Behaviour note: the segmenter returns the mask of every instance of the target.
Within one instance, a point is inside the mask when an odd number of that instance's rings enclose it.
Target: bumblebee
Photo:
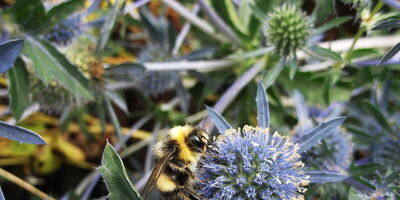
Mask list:
[[[193,190],[194,170],[200,157],[205,153],[210,140],[208,134],[203,130],[188,125],[184,126],[177,126],[169,130],[168,134],[156,144],[153,150],[153,153],[156,159],[156,163],[143,191],[143,194],[144,200],[155,184],[166,199],[183,200],[201,200],[200,196]]]

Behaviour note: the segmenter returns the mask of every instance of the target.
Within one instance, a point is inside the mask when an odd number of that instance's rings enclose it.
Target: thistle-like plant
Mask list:
[[[302,161],[306,163],[309,166],[313,166],[319,169],[338,171],[346,170],[351,162],[353,153],[351,139],[350,135],[342,129],[337,129],[330,135],[325,138],[321,144],[314,147],[302,155]],[[294,97],[298,122],[293,132],[293,137],[296,138],[301,137],[317,123],[321,123],[325,120],[334,118],[339,116],[343,109],[341,104],[337,103],[333,104],[324,110],[317,107],[311,107],[306,104],[303,96],[296,90],[294,93]]]
[[[311,21],[305,13],[300,10],[294,5],[285,4],[282,6],[277,8],[269,15],[268,26],[267,34],[269,43],[273,46],[277,54],[283,57],[295,57],[297,51],[305,47],[311,33]]]
[[[306,171],[306,168],[300,159],[300,154],[309,149],[331,133],[343,122],[344,118],[340,117],[321,124],[293,142],[288,137],[275,132],[274,134],[270,134],[268,101],[263,85],[259,84],[256,98],[258,114],[258,127],[245,126],[242,128],[232,128],[221,115],[211,108],[208,108],[209,114],[211,118],[221,134],[215,140],[215,146],[209,149],[206,156],[203,158],[196,175],[198,179],[199,192],[207,199],[280,199],[288,200],[291,199],[302,199],[305,188],[309,183],[318,182],[330,182],[343,180],[345,176],[333,173],[318,171]]]

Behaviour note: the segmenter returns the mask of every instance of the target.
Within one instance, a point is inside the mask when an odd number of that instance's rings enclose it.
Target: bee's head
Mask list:
[[[209,137],[207,133],[203,130],[198,128],[194,128],[189,134],[187,138],[187,146],[193,151],[198,153],[202,153],[205,152],[209,142]]]

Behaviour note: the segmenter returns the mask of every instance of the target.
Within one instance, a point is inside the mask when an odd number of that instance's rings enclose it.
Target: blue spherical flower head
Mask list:
[[[227,129],[215,142],[216,146],[210,149],[207,156],[203,158],[201,168],[197,175],[202,193],[204,197],[211,200],[222,199],[281,199],[286,200],[299,199],[303,199],[301,193],[305,192],[305,188],[309,183],[309,177],[303,170],[304,165],[300,160],[300,155],[297,153],[298,145],[290,142],[288,138],[277,133],[270,134],[268,128],[245,126],[241,129]]]
[[[50,32],[45,35],[44,38],[59,45],[64,46],[70,43],[71,41],[82,33],[83,33],[83,28],[82,19],[81,15],[77,14],[71,16],[53,27],[50,31]]]

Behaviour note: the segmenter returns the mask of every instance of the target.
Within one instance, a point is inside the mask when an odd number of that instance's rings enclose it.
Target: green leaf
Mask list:
[[[24,41],[22,40],[10,40],[0,45],[0,73],[3,73],[10,69],[14,64],[21,51],[23,47]]]
[[[364,110],[365,111],[379,123],[386,131],[391,132],[391,128],[388,122],[385,117],[376,106],[375,106],[368,101],[367,100],[363,100],[362,102],[362,106]]]
[[[84,1],[82,0],[71,0],[64,2],[50,9],[46,15],[46,20],[42,22],[40,27],[36,30],[38,34],[39,33],[50,31],[53,27],[64,20],[76,11],[84,6]]]
[[[334,12],[335,6],[335,1],[333,0],[317,0],[319,1],[314,1],[316,2],[316,6],[313,13],[316,23],[320,23],[322,22],[329,16]]]
[[[30,92],[29,83],[29,75],[25,67],[25,65],[22,59],[18,59],[14,67],[9,70],[8,73],[9,83],[10,107],[13,115],[16,120],[19,121],[25,109],[31,104],[29,96]]]
[[[329,58],[336,61],[342,61],[341,55],[337,53],[328,49],[324,48],[315,45],[310,48],[311,52],[312,51],[318,55],[324,57]]]
[[[45,9],[43,5],[41,0],[17,0],[13,6],[8,10],[6,11],[12,15],[16,23],[20,24],[26,32],[35,32],[40,25],[45,21]]]
[[[46,144],[46,143],[42,138],[41,136],[27,129],[14,125],[10,124],[0,121],[0,137],[4,137],[9,139],[23,143],[35,144],[39,145]]]
[[[124,166],[120,157],[110,143],[107,142],[103,154],[102,161],[102,165],[98,169],[102,176],[107,186],[109,193],[108,198],[111,200],[140,200],[141,198],[138,193],[134,188],[127,174]]]
[[[93,94],[89,91],[90,86],[89,82],[75,66],[70,64],[63,55],[58,52],[54,47],[43,41],[39,39],[32,37],[27,37],[26,42],[24,49],[24,53],[26,53],[33,62],[33,66],[37,74],[44,83],[47,84],[54,80],[58,82],[72,93],[78,96],[88,99],[93,99]]]
[[[382,64],[383,63],[384,63],[390,59],[400,51],[400,43],[397,44],[393,47],[384,55],[380,61],[379,60],[378,66]]]
[[[110,35],[116,21],[120,8],[120,0],[117,0],[114,5],[110,12],[108,17],[101,30],[101,34],[98,40],[97,45],[96,52],[99,54],[105,47]]]
[[[270,70],[267,74],[263,81],[263,83],[267,89],[274,83],[276,79],[279,75],[285,66],[285,62],[283,58],[276,67],[275,65],[272,70],[271,68]]]
[[[360,48],[362,49],[357,49],[353,50],[349,53],[347,58],[350,60],[357,58],[359,58],[369,56],[375,56],[379,54],[379,51],[377,49],[371,48]]]
[[[235,28],[243,34],[246,34],[247,32],[246,27],[241,21],[239,17],[236,9],[234,4],[232,0],[224,0],[224,3],[226,7],[226,10],[228,14],[229,18],[231,22],[235,27]]]
[[[326,23],[325,23],[321,26],[316,29],[315,28],[314,34],[317,35],[324,33],[324,32],[329,30],[334,27],[336,27],[354,18],[350,16],[344,16],[342,17],[336,18]]]
[[[370,164],[361,165],[355,166],[357,165],[350,165],[350,169],[349,170],[351,171],[351,175],[355,177],[369,175],[373,174],[383,166],[376,164],[372,163],[368,163]]]
[[[255,57],[262,56],[272,51],[273,49],[274,48],[267,47],[266,48],[262,48],[246,52],[240,53],[236,53],[229,56],[226,58],[233,59],[242,59],[251,58]]]

